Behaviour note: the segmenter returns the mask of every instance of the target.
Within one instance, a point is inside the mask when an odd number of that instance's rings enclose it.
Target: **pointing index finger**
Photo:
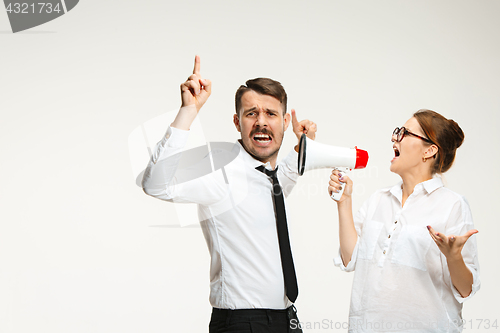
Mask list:
[[[201,65],[200,56],[196,55],[195,58],[195,62],[193,72],[193,74],[200,75],[200,71]]]
[[[298,120],[297,119],[295,109],[293,109],[291,110],[292,116],[292,124],[295,129],[299,124]]]

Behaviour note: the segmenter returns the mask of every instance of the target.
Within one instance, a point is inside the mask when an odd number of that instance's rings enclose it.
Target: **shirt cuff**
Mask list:
[[[167,145],[168,147],[175,148],[181,148],[185,146],[187,142],[189,135],[189,130],[184,130],[169,126],[166,133],[161,141],[161,145],[163,146]]]
[[[458,291],[453,284],[451,280],[451,275],[450,278],[450,284],[452,287],[452,291],[455,298],[459,303],[462,303],[469,299],[479,290],[480,286],[480,282],[479,275],[476,269],[466,264],[467,267],[471,272],[473,276],[473,280],[472,289],[471,293],[466,297],[462,297],[462,296]]]
[[[340,252],[339,248],[338,256],[333,259],[334,263],[334,265],[338,267],[343,271],[347,272],[351,272],[354,271],[356,263],[358,248],[359,238],[358,236],[358,240],[356,243],[355,247],[351,256],[351,259],[347,266],[344,266]]]

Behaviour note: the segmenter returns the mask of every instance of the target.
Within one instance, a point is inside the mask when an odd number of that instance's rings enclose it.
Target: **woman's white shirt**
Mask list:
[[[417,185],[402,207],[402,183],[376,192],[366,201],[354,218],[358,239],[350,261],[347,266],[343,265],[340,255],[334,259],[335,265],[346,271],[355,271],[352,290],[349,320],[349,332],[396,332],[403,331],[426,332],[462,332],[462,303],[476,293],[480,286],[479,269],[477,254],[476,237],[472,235],[463,247],[462,254],[465,263],[473,275],[472,293],[464,299],[453,286],[445,257],[434,242],[427,229],[427,224],[446,235],[461,235],[474,228],[469,205],[464,197],[444,187],[441,178],[438,176]]]

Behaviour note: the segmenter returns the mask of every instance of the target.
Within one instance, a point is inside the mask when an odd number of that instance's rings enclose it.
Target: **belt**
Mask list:
[[[296,313],[296,309],[294,305],[293,305],[286,309],[263,309],[259,308],[253,309],[227,309],[213,308],[212,314],[212,318],[215,319],[223,320],[225,319],[229,321],[232,316],[234,318],[239,317],[266,317],[271,320],[272,318],[277,320],[281,319],[287,321],[293,316],[291,315]]]

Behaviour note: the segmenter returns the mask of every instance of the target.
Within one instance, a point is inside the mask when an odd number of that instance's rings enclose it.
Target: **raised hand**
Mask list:
[[[430,234],[440,250],[446,258],[461,258],[461,253],[462,249],[466,242],[472,235],[477,233],[479,230],[474,229],[467,231],[464,235],[460,236],[451,235],[447,236],[442,233],[435,231],[431,226],[427,226]]]
[[[299,140],[302,134],[306,134],[307,137],[313,140],[315,139],[315,134],[317,130],[317,125],[313,122],[309,120],[306,119],[299,122],[297,119],[295,109],[291,109],[292,119],[292,123],[293,131]]]
[[[202,78],[200,73],[201,63],[200,58],[197,54],[195,57],[195,62],[193,72],[184,83],[180,85],[181,91],[182,107],[193,105],[197,106],[196,107],[198,112],[207,100],[211,93],[211,81],[207,79]]]

